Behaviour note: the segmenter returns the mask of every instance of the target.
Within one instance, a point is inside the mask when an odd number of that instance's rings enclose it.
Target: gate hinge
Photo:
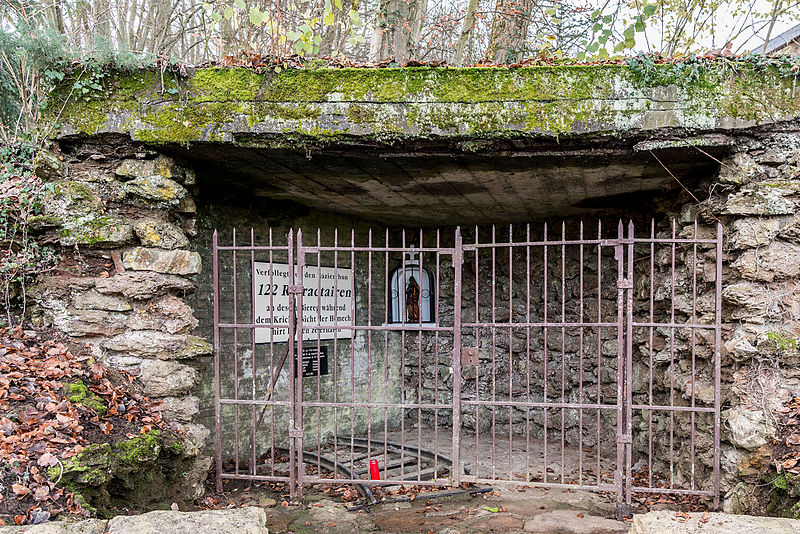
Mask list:
[[[290,427],[289,432],[289,437],[294,438],[300,438],[304,437],[304,430],[302,429],[291,429]]]
[[[631,280],[629,279],[622,279],[617,282],[617,287],[620,289],[631,289],[633,288],[633,284]]]
[[[478,365],[479,361],[479,352],[478,347],[461,347],[460,362],[463,365]]]
[[[632,443],[632,435],[630,434],[617,434],[616,439],[617,443],[630,444]]]
[[[304,289],[303,285],[296,285],[292,284],[294,285],[289,285],[288,292],[291,294],[302,294]]]

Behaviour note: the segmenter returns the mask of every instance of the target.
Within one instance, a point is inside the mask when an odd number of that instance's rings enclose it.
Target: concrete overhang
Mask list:
[[[771,67],[711,65],[699,69],[693,76],[680,77],[668,66],[657,66],[647,76],[623,66],[571,66],[506,69],[473,68],[333,69],[284,70],[279,73],[244,69],[202,68],[182,75],[149,71],[113,74],[105,92],[82,99],[73,99],[68,87],[56,94],[45,119],[59,126],[53,136],[64,143],[122,137],[179,157],[195,168],[206,189],[283,201],[291,200],[313,208],[386,221],[390,224],[509,221],[584,215],[611,208],[630,209],[644,199],[679,187],[676,178],[691,185],[716,172],[715,158],[725,153],[736,137],[764,129],[796,128],[800,114],[800,84]]]

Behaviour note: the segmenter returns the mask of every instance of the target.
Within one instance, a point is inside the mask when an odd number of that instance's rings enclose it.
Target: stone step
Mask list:
[[[722,513],[692,513],[682,514],[670,511],[655,511],[644,514],[634,516],[629,534],[659,534],[663,533],[678,534],[796,534],[800,532],[800,520],[781,518],[748,516]]]
[[[71,523],[55,521],[37,525],[0,527],[0,534],[176,534],[269,534],[266,525],[266,514],[262,508],[250,507],[237,509],[200,511],[194,512],[156,511],[134,516],[117,516],[108,521],[94,519]]]

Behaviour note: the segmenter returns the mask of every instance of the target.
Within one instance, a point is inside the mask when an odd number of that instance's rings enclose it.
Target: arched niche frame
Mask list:
[[[423,324],[432,325],[436,322],[435,311],[435,286],[433,276],[426,266],[420,262],[420,252],[405,252],[402,265],[394,269],[390,275],[389,298],[389,323]],[[416,296],[418,318],[414,316],[415,310],[414,303],[411,299]]]

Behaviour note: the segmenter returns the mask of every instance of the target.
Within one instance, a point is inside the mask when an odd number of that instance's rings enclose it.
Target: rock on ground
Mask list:
[[[578,534],[625,534],[629,528],[626,523],[599,516],[579,513],[574,510],[555,510],[557,511],[543,513],[525,522],[524,531],[528,533],[545,534],[559,534],[563,533]]]
[[[0,527],[0,534],[180,534],[269,534],[266,525],[266,514],[262,508],[249,507],[245,508],[191,512],[155,511],[135,516],[118,516],[108,521],[92,519],[73,523],[61,522],[50,522],[38,525]]]
[[[766,517],[760,517],[719,513],[698,513],[682,514],[679,518],[674,511],[656,511],[634,516],[629,534],[660,534],[665,533],[678,534],[797,534],[800,530],[800,520]]]
[[[37,525],[13,526],[0,527],[0,534],[19,534],[23,533],[30,534],[105,534],[108,522],[107,520],[90,519],[82,521],[69,523],[69,522],[52,521]]]

